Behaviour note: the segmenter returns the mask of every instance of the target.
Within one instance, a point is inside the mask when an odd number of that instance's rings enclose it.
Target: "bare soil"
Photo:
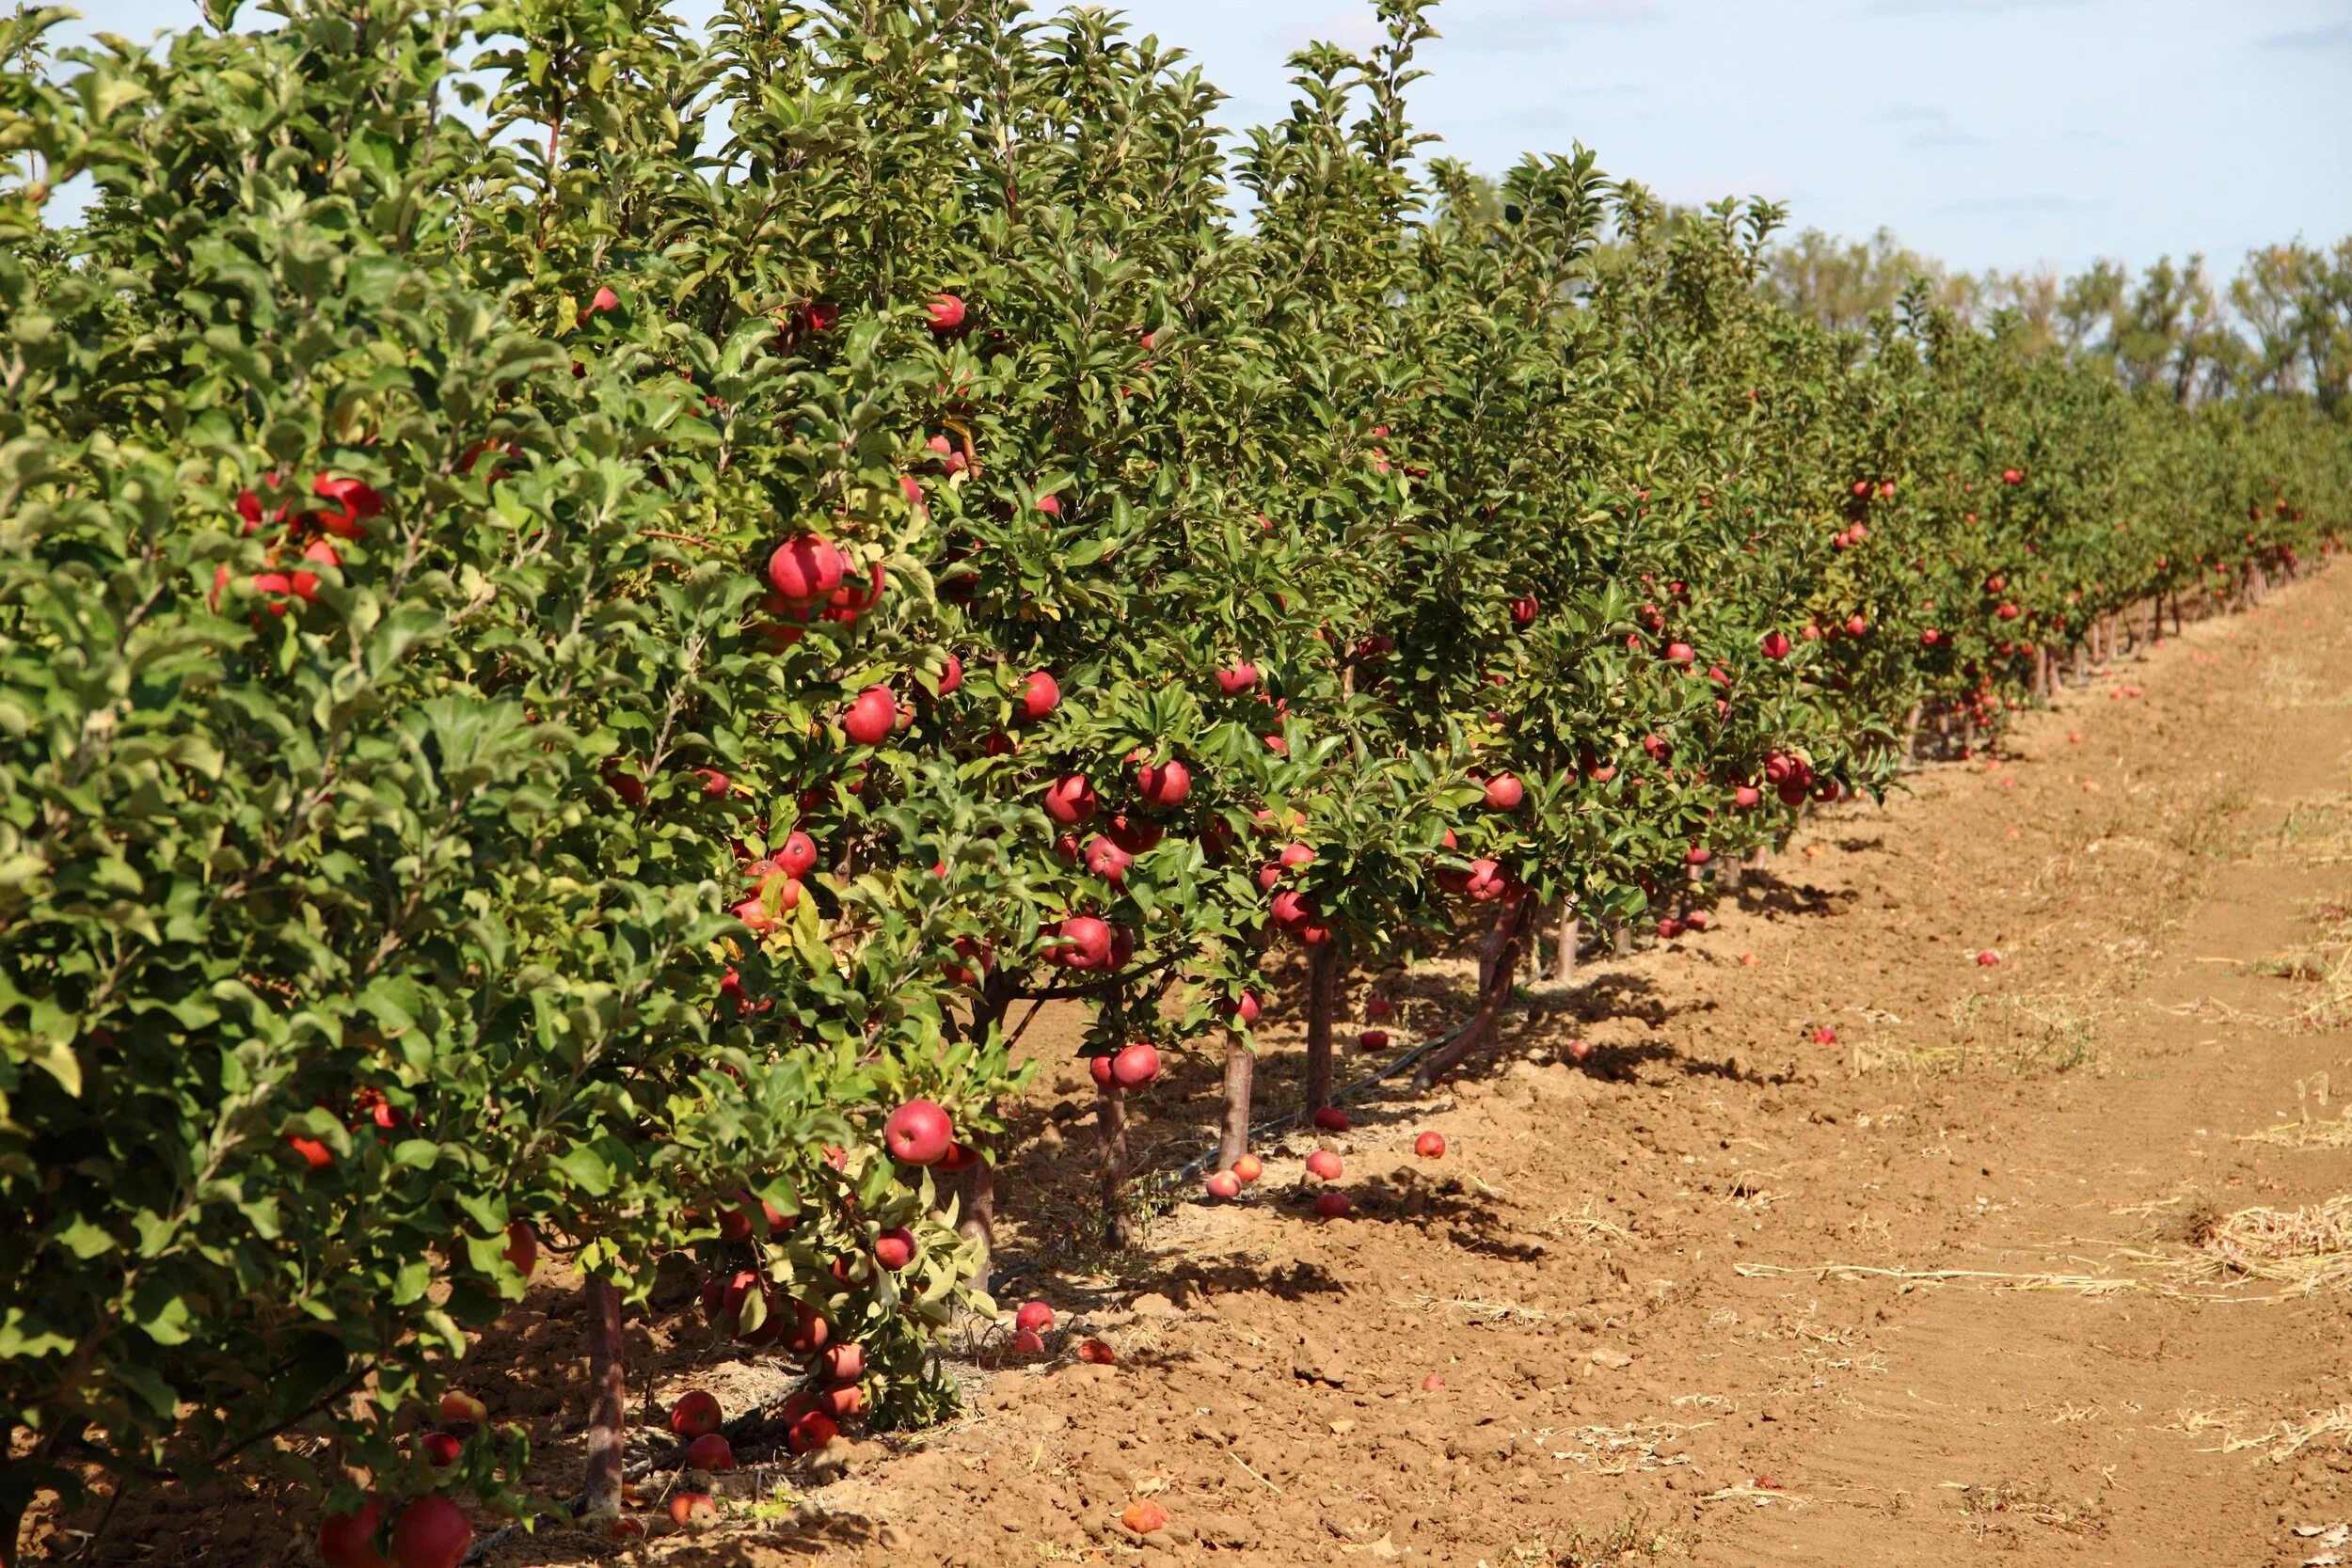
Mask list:
[[[1178,1194],[1124,1254],[1095,1245],[1089,1086],[1067,1060],[1076,1021],[1045,1014],[1022,1042],[1044,1065],[1001,1192],[1006,1308],[1034,1295],[1061,1314],[1045,1359],[1021,1364],[983,1327],[961,1344],[969,1413],[942,1430],[838,1447],[821,1472],[763,1465],[720,1481],[738,1507],[718,1531],[668,1535],[658,1474],[642,1483],[653,1537],[626,1551],[680,1568],[839,1563],[1961,1564],[2352,1562],[2352,572],[2334,571],[2121,663],[2018,726],[2000,756],[1926,768],[1890,803],[1829,809],[1722,908],[1716,928],[1534,989],[1463,1077],[1423,1097],[1397,1085],[1363,1107],[1351,1131],[1266,1148],[1266,1176],[1232,1205]],[[576,1486],[584,1386],[576,1307],[549,1291],[485,1350],[493,1416],[532,1425],[550,1493]],[[109,1531],[109,1560],[311,1561],[259,1500],[143,1511]],[[629,1331],[656,1398],[709,1386],[733,1410],[781,1392],[792,1373],[661,1318]],[[1173,1165],[1214,1142],[1217,1062],[1184,1061],[1136,1105],[1136,1166]],[[1457,958],[1348,983],[1346,1040],[1374,985],[1398,999],[1400,1043],[1462,1015],[1475,974]],[[493,1564],[577,1563],[625,1550],[575,1531],[501,1541]],[[1354,1217],[1317,1221],[1301,1161],[1318,1144],[1341,1153]],[[1277,1027],[1259,1078],[1263,1107],[1295,1100],[1298,1040]],[[1139,1497],[1165,1506],[1168,1527],[1138,1539],[1118,1518]],[[1445,1134],[1442,1159],[1415,1159],[1416,1133]],[[1077,1357],[1088,1338],[1116,1352],[1110,1366]]]

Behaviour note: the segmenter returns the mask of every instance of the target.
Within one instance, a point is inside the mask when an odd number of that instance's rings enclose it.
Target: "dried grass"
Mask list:
[[[2283,1418],[2261,1427],[2249,1429],[2250,1414],[2243,1409],[2232,1412],[2183,1409],[2171,1427],[2194,1435],[2218,1433],[2219,1443],[2198,1451],[2225,1454],[2249,1451],[2273,1463],[2284,1463],[2309,1447],[2331,1441],[2338,1448],[2352,1449],[2352,1404],[2341,1404],[2330,1410],[2315,1412],[2297,1418]]]
[[[2104,1498],[2092,1498],[2073,1502],[2059,1500],[2044,1483],[2029,1489],[2012,1481],[1991,1486],[1946,1481],[1945,1488],[1960,1492],[1960,1504],[1979,1540],[2014,1519],[2072,1534],[2090,1536],[2104,1534],[2106,1527]]]
[[[2146,1288],[2142,1281],[2122,1276],[1951,1269],[1916,1270],[1832,1262],[1802,1267],[1743,1263],[1735,1265],[1735,1272],[1741,1277],[1811,1277],[1820,1282],[1830,1279],[1857,1280],[1880,1278],[1899,1281],[1907,1289],[1922,1284],[1980,1283],[1998,1290],[2060,1291],[2092,1297]]]
[[[2352,1196],[2289,1211],[2255,1207],[2231,1213],[2214,1222],[2189,1253],[2172,1260],[2171,1275],[2183,1283],[2227,1290],[2255,1280],[2281,1288],[2280,1294],[2291,1297],[2352,1288]]]
[[[1438,1313],[1457,1312],[1485,1321],[1532,1324],[1548,1321],[1549,1313],[1513,1302],[1493,1302],[1456,1298],[1442,1298],[1416,1292],[1412,1297],[1390,1297],[1391,1305],[1423,1312]]]

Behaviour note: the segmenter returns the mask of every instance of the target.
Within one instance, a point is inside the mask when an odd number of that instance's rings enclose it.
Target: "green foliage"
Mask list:
[[[1222,155],[1213,93],[1181,60],[1095,12],[731,0],[702,40],[647,0],[444,6],[285,0],[281,27],[41,57],[40,15],[13,24],[0,109],[0,1227],[23,1247],[0,1291],[1,1499],[75,1482],[83,1465],[194,1478],[310,1429],[395,1491],[427,1485],[392,1433],[525,1283],[503,1252],[518,1222],[642,1299],[664,1259],[760,1273],[734,1329],[818,1315],[867,1347],[876,1419],[928,1420],[950,1406],[929,1343],[979,1285],[946,1185],[879,1148],[882,1117],[922,1095],[981,1150],[1019,1085],[998,1022],[1020,996],[1083,993],[1101,1005],[1090,1046],[1222,1037],[1218,1009],[1291,935],[1375,954],[1488,900],[1542,895],[1616,919],[1674,900],[1692,857],[1772,843],[1806,796],[1887,787],[1906,713],[2026,702],[2035,644],[2066,645],[2098,614],[2332,543],[2352,484],[2345,437],[2298,398],[2185,404],[2034,343],[2012,316],[1978,330],[1915,292],[1836,332],[1770,297],[1771,204],[1672,216],[1583,153],[1529,159],[1493,183],[1418,155],[1405,103],[1429,7],[1386,0],[1376,48],[1301,52],[1290,115]],[[772,550],[814,533],[839,551],[841,586],[803,602],[762,580]],[[1057,969],[1063,919],[1106,919],[1129,943],[1107,972]],[[101,194],[86,225],[44,230],[38,188],[85,174]],[[1077,774],[1097,802],[1083,824],[1048,820],[1046,787]],[[921,1251],[898,1275],[869,1258],[879,1230],[909,1224]],[[878,685],[896,722],[861,741],[844,719]],[[1140,774],[1173,760],[1191,771],[1180,800]],[[1063,694],[1041,716],[1019,705],[1034,671]],[[1486,780],[1508,772],[1526,800],[1487,810]],[[1263,874],[1293,839],[1314,858]]]

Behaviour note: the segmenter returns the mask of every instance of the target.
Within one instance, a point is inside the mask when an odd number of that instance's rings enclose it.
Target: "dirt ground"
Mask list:
[[[735,1518],[701,1537],[654,1535],[630,1554],[677,1568],[852,1563],[1962,1564],[2352,1563],[2352,572],[2337,570],[2128,659],[2020,725],[2000,756],[1923,769],[1889,805],[1832,808],[1721,909],[1717,928],[1540,987],[1460,1081],[1422,1098],[1400,1086],[1362,1107],[1351,1131],[1267,1148],[1265,1178],[1232,1205],[1180,1195],[1124,1255],[1092,1247],[1091,1139],[1067,1019],[1041,1018],[1023,1044],[1047,1064],[1003,1187],[1005,1307],[1038,1296],[1060,1314],[1045,1359],[1026,1365],[967,1340],[968,1416],[932,1433],[856,1446],[822,1474],[759,1466],[724,1479]],[[532,1421],[558,1473],[580,1410],[577,1326],[554,1299],[515,1325],[492,1413]],[[708,1386],[733,1408],[783,1387],[788,1369],[632,1328],[660,1395]],[[1215,1115],[1215,1063],[1184,1062],[1144,1098],[1133,1136],[1141,1164],[1196,1153]],[[1374,987],[1398,999],[1400,1041],[1462,1015],[1468,966],[1436,961],[1349,985],[1349,1038]],[[217,1512],[181,1520],[186,1560],[311,1561],[263,1527],[238,1556]],[[611,1544],[546,1531],[500,1543],[486,1560],[510,1567],[614,1557]],[[1300,1162],[1318,1143],[1341,1154],[1355,1216],[1318,1222]],[[1295,1101],[1297,1041],[1275,1028],[1260,1103]],[[1140,1497],[1166,1507],[1168,1527],[1138,1540],[1117,1520]],[[1442,1159],[1415,1159],[1415,1134],[1443,1132]],[[1117,1352],[1111,1366],[1077,1358],[1089,1337]]]

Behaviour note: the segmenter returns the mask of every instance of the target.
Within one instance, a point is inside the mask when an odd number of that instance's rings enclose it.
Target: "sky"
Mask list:
[[[1905,243],[1963,270],[2079,269],[2103,257],[2139,266],[2200,251],[2225,273],[2250,248],[2298,237],[2323,244],[2352,234],[2352,0],[1442,0],[1413,101],[1418,127],[1442,138],[1436,150],[1498,173],[1526,151],[1594,148],[1602,168],[1682,203],[1756,194],[1790,203],[1790,225],[1857,238],[1887,226]],[[1231,99],[1220,118],[1232,129],[1279,117],[1287,103],[1285,56],[1314,38],[1363,48],[1378,36],[1369,0],[1127,0],[1134,27],[1188,51]],[[80,0],[86,23],[135,37],[194,20],[194,0]]]

